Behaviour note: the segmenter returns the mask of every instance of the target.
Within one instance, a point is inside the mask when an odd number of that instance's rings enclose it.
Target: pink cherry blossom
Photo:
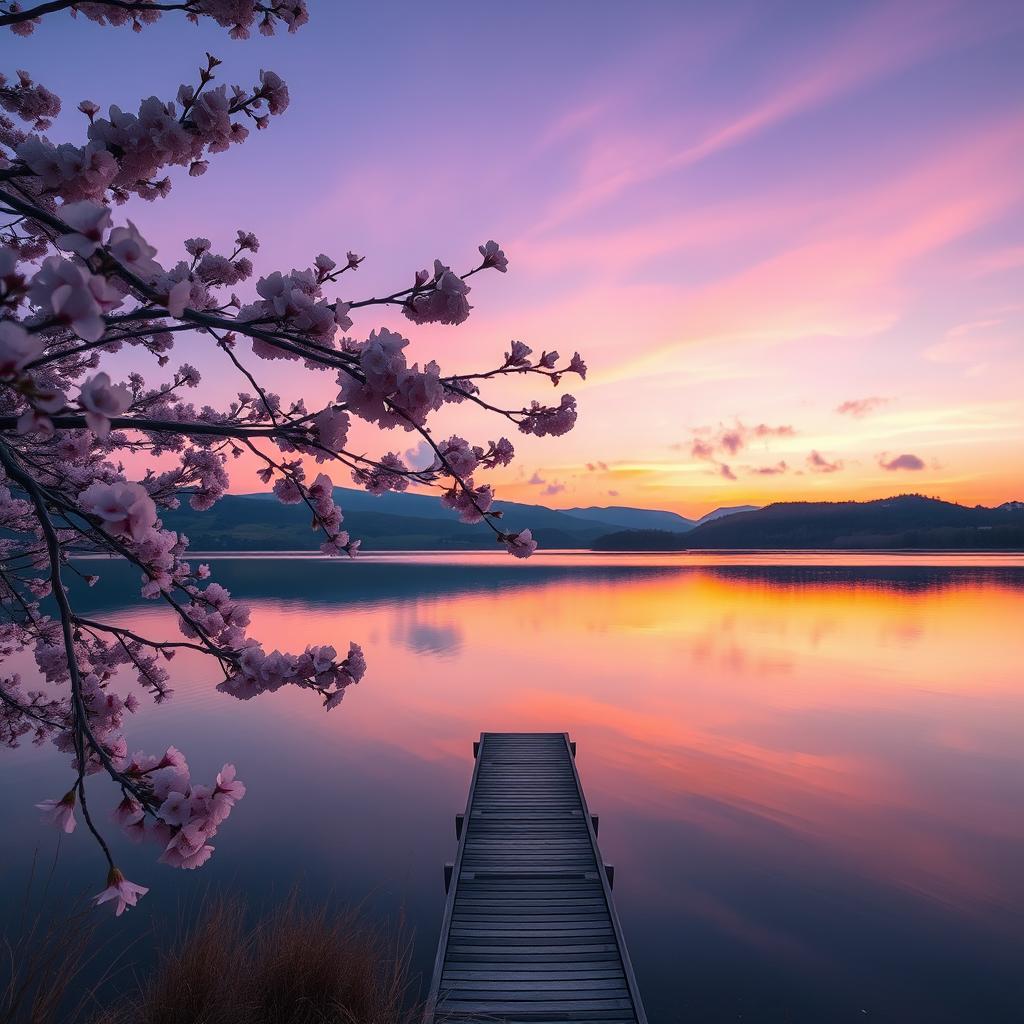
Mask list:
[[[546,407],[534,401],[519,425],[519,429],[525,433],[531,433],[537,436],[557,436],[567,433],[575,425],[577,414],[575,399],[570,395],[563,395],[558,407]]]
[[[110,418],[119,415],[128,409],[131,403],[131,394],[127,387],[120,385],[112,385],[109,376],[103,371],[88,379],[82,384],[79,400],[82,408],[86,410],[86,421],[91,429],[100,437],[106,437],[110,430]]]
[[[470,524],[479,523],[483,521],[485,514],[490,508],[493,502],[493,492],[489,484],[475,488],[471,479],[465,481],[465,487],[458,487],[448,490],[442,497],[442,504],[458,512],[460,521]]]
[[[92,274],[82,267],[56,256],[51,256],[44,261],[38,273],[33,277],[28,296],[35,304],[61,322],[67,325],[86,341],[94,341],[101,337],[106,328],[102,315],[120,304],[122,298],[103,277]]]
[[[163,268],[152,258],[156,255],[156,249],[149,245],[141,235],[133,223],[129,220],[126,226],[115,227],[110,233],[108,247],[111,254],[123,267],[147,280],[161,273]]]
[[[128,908],[136,906],[138,899],[149,891],[148,887],[140,886],[127,880],[117,867],[111,867],[107,880],[107,888],[92,898],[96,906],[116,899],[115,916],[119,916]]]
[[[17,71],[17,84],[8,84],[6,77],[0,73],[0,109],[6,110],[24,121],[30,122],[35,130],[44,131],[50,127],[52,119],[58,115],[61,109],[61,102],[59,98],[43,86],[34,83],[26,71]]]
[[[464,438],[454,436],[439,445],[440,452],[454,474],[460,477],[467,478],[472,476],[480,461],[482,451],[472,448]]]
[[[537,542],[533,539],[531,530],[527,528],[514,534],[506,534],[502,538],[506,548],[514,557],[524,559],[532,555],[537,548]]]
[[[207,843],[191,848],[184,846],[170,847],[164,851],[159,860],[167,865],[187,870],[194,870],[204,865],[212,855],[215,848]]]
[[[412,296],[404,308],[405,315],[415,323],[439,322],[443,324],[456,325],[466,320],[472,308],[465,297],[471,289],[461,278],[435,259],[434,269],[435,279],[431,290]]]
[[[506,361],[509,365],[516,366],[524,366],[529,365],[529,357],[532,353],[532,349],[524,343],[517,340],[512,340],[510,350],[506,355]]]
[[[35,806],[43,812],[42,820],[46,823],[53,825],[70,835],[75,829],[76,823],[74,811],[76,801],[74,789],[58,800],[47,799]]]
[[[97,481],[80,493],[79,498],[82,508],[103,520],[105,528],[115,535],[129,537],[137,541],[145,539],[153,527],[156,517],[155,505],[146,490],[139,484],[117,482],[109,484]]]
[[[0,322],[0,377],[9,377],[23,370],[28,363],[42,356],[44,345],[42,337],[38,335],[31,335],[22,327],[12,321],[4,320]]]
[[[289,95],[287,86],[277,74],[271,71],[261,70],[259,95],[266,100],[271,114],[276,115],[284,112],[289,103]]]
[[[116,808],[113,816],[115,821],[123,827],[127,827],[135,825],[142,821],[144,817],[144,811],[141,805],[131,797],[125,796]]]
[[[335,499],[336,464],[370,494],[432,487],[461,520],[488,529],[513,557],[524,558],[537,547],[529,530],[506,532],[486,472],[510,464],[515,454],[509,439],[473,440],[455,414],[475,409],[538,436],[559,435],[576,422],[575,398],[510,399],[511,385],[542,376],[545,390],[587,367],[577,352],[565,366],[554,351],[535,357],[525,342],[513,341],[504,355],[447,376],[425,347],[432,332],[410,340],[375,318],[388,305],[416,324],[460,325],[471,313],[469,275],[508,269],[506,254],[490,239],[458,270],[440,262],[368,297],[351,284],[364,257],[348,250],[343,264],[316,250],[298,267],[253,266],[261,242],[251,231],[181,231],[182,247],[165,269],[135,223],[114,217],[115,204],[162,199],[171,188],[171,168],[182,188],[202,187],[202,176],[221,154],[286,110],[291,96],[282,78],[265,69],[249,88],[217,81],[219,61],[208,55],[197,80],[168,97],[149,95],[130,107],[78,104],[88,120],[85,141],[56,142],[38,133],[60,108],[60,99],[19,72],[17,84],[0,78],[0,144],[10,222],[0,252],[0,402],[8,412],[0,474],[0,549],[17,568],[0,600],[0,648],[34,662],[41,689],[24,687],[16,674],[0,679],[0,740],[49,740],[73,772],[74,787],[63,799],[39,804],[48,821],[72,831],[76,791],[106,776],[118,795],[112,818],[128,840],[154,844],[162,863],[187,870],[201,867],[214,852],[214,839],[247,791],[228,762],[212,781],[196,778],[180,750],[129,753],[127,729],[143,703],[168,701],[176,642],[124,630],[100,608],[88,628],[75,617],[68,637],[50,599],[79,600],[69,561],[84,547],[131,562],[141,598],[167,603],[191,656],[210,655],[219,673],[218,690],[244,701],[287,687],[301,689],[330,711],[368,671],[363,650],[351,642],[343,659],[331,643],[308,644],[302,652],[264,649],[247,604],[212,578],[211,566],[189,560],[189,538],[165,526],[166,513],[186,503],[199,513],[212,508],[229,489],[231,460],[241,455],[259,460],[259,477],[282,502],[302,507],[325,555],[354,555],[361,549]],[[219,24],[235,38],[303,25],[309,16],[303,0],[191,0],[187,14]],[[80,22],[141,28],[172,12],[79,3]],[[113,868],[97,903],[114,902],[118,915],[146,892]],[[238,371],[232,386],[193,397],[207,369]],[[293,373],[266,376],[262,360],[288,360]],[[384,433],[412,432],[414,457]],[[172,351],[185,342],[189,363]]]
[[[182,792],[171,791],[160,806],[157,812],[160,818],[168,825],[185,825],[191,820],[191,805],[190,798]]]
[[[402,424],[409,430],[415,425],[424,425],[428,415],[442,406],[444,399],[444,390],[440,380],[440,370],[437,364],[431,360],[420,372],[417,364],[399,372],[394,393],[394,404],[405,414],[406,422]]]
[[[191,280],[186,279],[175,284],[169,291],[167,301],[167,308],[170,315],[180,318],[190,303],[193,285]]]
[[[351,308],[350,304],[339,301],[335,302],[334,311],[334,319],[335,323],[342,332],[350,330],[353,326],[353,321],[349,315]]]
[[[88,200],[66,204],[60,208],[60,218],[75,230],[70,233],[63,234],[57,238],[57,244],[62,248],[72,251],[84,258],[92,255],[103,241],[105,235],[111,226],[111,217],[109,208],[100,203]]]
[[[508,262],[506,255],[495,241],[491,240],[479,247],[479,251],[483,259],[482,266],[492,268],[502,273],[507,272]]]
[[[240,799],[245,795],[246,787],[241,781],[236,779],[236,770],[234,764],[225,764],[216,777],[216,784],[215,795],[222,795],[234,802]]]
[[[360,351],[360,366],[365,375],[368,386],[380,393],[390,393],[396,388],[399,374],[405,370],[406,362],[403,350],[409,344],[408,340],[396,333],[382,329],[371,333]]]
[[[319,436],[320,443],[331,451],[337,451],[343,448],[347,439],[350,420],[348,414],[341,410],[329,406],[314,418]]]

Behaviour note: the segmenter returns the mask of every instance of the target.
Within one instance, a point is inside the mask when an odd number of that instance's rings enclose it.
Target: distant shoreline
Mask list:
[[[717,561],[727,564],[747,559],[779,560],[780,564],[817,560],[824,564],[856,565],[864,562],[891,559],[900,562],[942,559],[949,564],[986,564],[1011,558],[1010,564],[1024,566],[1024,550],[966,549],[862,549],[790,549],[768,548],[661,550],[623,550],[561,549],[539,549],[531,559],[512,562],[504,551],[488,549],[455,549],[363,550],[353,559],[325,555],[315,550],[238,550],[190,551],[187,556],[194,560],[294,560],[330,562],[345,565],[363,562],[399,562],[412,560],[438,562],[453,559],[467,564],[490,565],[507,565],[524,568],[553,559],[597,563],[604,559],[612,561],[634,560],[639,563],[659,560],[684,564]],[[122,561],[115,556],[82,552],[72,556],[76,561]]]

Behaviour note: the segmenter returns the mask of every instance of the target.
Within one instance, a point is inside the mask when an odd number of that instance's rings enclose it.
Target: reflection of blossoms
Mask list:
[[[347,531],[331,464],[372,494],[428,488],[463,522],[484,525],[513,557],[526,558],[537,548],[530,531],[503,533],[493,487],[482,475],[509,465],[516,453],[507,436],[474,443],[463,427],[435,428],[445,406],[475,407],[537,436],[562,434],[576,421],[575,399],[565,394],[557,405],[501,406],[488,391],[497,378],[528,376],[557,386],[566,372],[586,376],[586,363],[514,341],[495,365],[450,375],[411,339],[370,321],[374,306],[391,306],[413,324],[461,325],[471,313],[469,277],[484,271],[507,272],[508,258],[494,239],[479,245],[479,260],[461,273],[438,261],[383,297],[360,298],[348,288],[365,257],[317,252],[304,267],[255,269],[260,240],[251,230],[235,231],[224,245],[193,230],[176,253],[160,255],[136,223],[115,217],[115,207],[135,197],[154,202],[170,192],[172,167],[187,188],[217,157],[284,113],[291,100],[286,82],[267,69],[250,88],[216,83],[220,61],[209,55],[194,84],[183,84],[171,98],[148,97],[130,108],[80,102],[84,138],[60,144],[41,134],[60,110],[60,99],[22,72],[14,83],[0,77],[0,202],[9,213],[0,245],[0,652],[33,658],[38,687],[0,672],[0,744],[50,741],[72,769],[67,795],[36,804],[46,821],[70,834],[79,813],[109,861],[107,887],[94,898],[120,915],[148,891],[119,872],[85,795],[97,774],[110,780],[120,797],[112,819],[128,839],[152,844],[161,863],[188,870],[200,867],[214,854],[216,835],[247,790],[228,762],[210,783],[193,779],[184,755],[172,746],[159,756],[130,751],[125,729],[147,694],[157,704],[173,698],[167,665],[181,649],[206,656],[218,667],[220,690],[244,701],[287,686],[303,689],[331,711],[368,670],[361,646],[308,645],[303,652],[266,650],[250,628],[251,609],[188,557],[189,539],[165,526],[161,516],[185,502],[196,511],[211,510],[228,490],[235,459],[250,460],[277,501],[302,509],[326,556],[355,557],[361,542]],[[166,608],[180,629],[173,638],[155,639],[121,625],[115,616],[93,618],[78,612],[71,554],[84,550],[122,559],[137,569],[139,595]],[[196,19],[209,18],[237,38],[306,23],[303,0],[188,0],[184,9]],[[144,27],[162,12],[80,3],[75,10],[93,23]],[[290,360],[308,371],[310,386],[291,396],[276,391],[272,360]],[[210,379],[203,358],[238,375],[226,398],[197,392]],[[396,428],[419,436],[415,468],[378,434]],[[29,35],[42,15],[25,16],[9,3],[0,10],[0,25]],[[179,334],[190,337],[189,363],[170,364]],[[81,574],[83,586],[93,586],[103,571]]]

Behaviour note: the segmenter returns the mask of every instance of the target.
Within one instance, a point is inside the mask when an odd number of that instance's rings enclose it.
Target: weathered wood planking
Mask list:
[[[480,739],[447,898],[424,1023],[504,1021],[552,1022],[587,1021],[609,1024],[647,1024],[613,901],[610,884],[574,760],[575,747],[565,733],[483,733]]]

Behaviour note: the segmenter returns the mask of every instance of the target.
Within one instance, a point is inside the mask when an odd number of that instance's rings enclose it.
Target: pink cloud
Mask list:
[[[582,176],[533,230],[543,232],[615,197],[628,188],[693,165],[749,139],[774,126],[921,61],[989,34],[998,28],[998,19],[979,18],[949,5],[938,6],[925,13],[913,6],[889,5],[874,8],[852,25],[839,24],[830,41],[819,47],[812,60],[786,61],[779,83],[765,88],[767,98],[743,111],[724,116],[722,124],[707,130],[698,140],[673,145],[673,126],[677,133],[693,131],[692,127],[655,124],[649,132],[624,132],[619,124],[616,139],[595,144]]]
[[[844,464],[841,460],[830,460],[823,456],[816,450],[812,450],[808,456],[806,461],[808,466],[813,472],[820,473],[833,473],[839,471],[843,468]]]
[[[919,471],[925,469],[925,463],[921,458],[914,454],[906,453],[888,459],[884,454],[879,456],[879,465],[884,469],[890,471],[908,470],[909,471]]]
[[[847,400],[843,402],[836,408],[836,412],[842,415],[848,415],[858,418],[864,417],[889,403],[890,399],[878,396],[871,396],[863,398]]]

